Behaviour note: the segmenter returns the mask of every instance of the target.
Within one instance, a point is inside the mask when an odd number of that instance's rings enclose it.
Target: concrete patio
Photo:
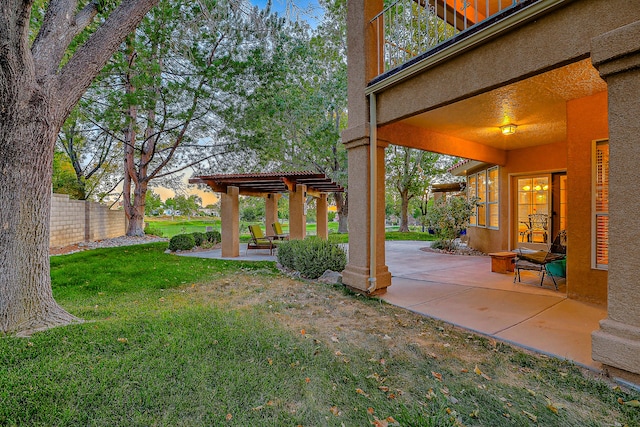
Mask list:
[[[392,276],[392,284],[381,298],[388,303],[538,352],[573,361],[578,364],[599,370],[602,366],[591,359],[591,332],[598,329],[598,321],[606,317],[606,308],[567,299],[564,280],[559,281],[559,291],[555,291],[551,279],[545,279],[544,286],[539,287],[539,276],[531,272],[522,272],[522,283],[513,283],[513,274],[491,273],[490,258],[485,256],[463,256],[442,254],[420,250],[428,246],[429,242],[402,241],[386,242],[386,261]],[[272,261],[276,258],[269,255],[268,250],[251,250],[247,255],[245,246],[240,246],[240,258],[222,258],[220,250],[182,254],[188,256],[250,261]]]

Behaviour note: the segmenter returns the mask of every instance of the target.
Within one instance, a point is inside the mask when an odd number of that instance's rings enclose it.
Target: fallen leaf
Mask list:
[[[356,389],[356,393],[360,394],[366,397],[368,397],[368,394],[363,391],[362,389],[358,388]]]
[[[330,412],[335,416],[339,416],[340,414],[340,412],[337,406],[333,406],[330,408]]]
[[[526,390],[530,395],[535,396],[536,396],[536,392],[530,389],[526,389]]]
[[[232,414],[228,413],[230,414],[227,414],[225,418],[226,418],[227,421],[229,421],[233,418]]]
[[[387,395],[387,398],[391,400],[395,399],[396,397],[397,396],[393,393],[389,393],[391,394]]]
[[[469,416],[472,418],[476,418],[476,420],[479,416],[479,409],[475,409],[474,411],[469,414]]]
[[[334,354],[337,356],[341,356],[344,354],[340,351],[336,351]]]
[[[117,341],[121,343],[128,343],[128,339],[126,338],[124,338],[120,337],[122,338],[117,338]]]
[[[374,408],[370,407],[369,408],[368,406],[367,411],[370,415],[373,415],[374,411]]]
[[[640,401],[638,400],[629,400],[631,401],[626,401],[622,402],[622,404],[627,406],[636,407],[636,408],[640,407]]]
[[[305,377],[305,382],[308,383],[310,382],[310,378],[308,376],[306,379]]]
[[[491,377],[484,373],[479,369],[477,365],[476,365],[474,369],[474,372],[478,375],[482,376],[484,378],[489,381],[491,381]]]
[[[389,391],[389,387],[385,386],[379,386],[378,389],[386,393],[387,392]]]
[[[439,373],[432,371],[431,372],[433,377],[439,381],[441,382],[442,380],[442,375]]]
[[[375,426],[376,427],[388,427],[388,422],[385,420],[381,420],[376,417],[374,417],[374,421],[371,424]]]
[[[525,415],[534,422],[537,422],[537,416],[536,416],[533,414],[524,410],[523,409],[523,414]]]
[[[339,339],[334,335],[335,336],[331,336],[331,341],[337,343],[339,343]]]
[[[434,359],[438,359],[438,357],[435,353],[431,352],[427,354],[429,355],[427,356],[429,356]]]
[[[469,371],[467,369],[463,368],[462,370],[461,368],[461,373],[466,373]]]
[[[273,360],[270,358],[268,358],[268,363],[269,365],[273,365]]]
[[[307,334],[306,333],[305,329],[303,329],[299,332],[303,335]]]

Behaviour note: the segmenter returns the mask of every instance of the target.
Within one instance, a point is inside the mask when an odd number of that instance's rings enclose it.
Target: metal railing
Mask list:
[[[394,0],[370,21],[376,31],[378,58],[378,75],[393,69],[453,38],[459,34],[519,4],[531,0]]]

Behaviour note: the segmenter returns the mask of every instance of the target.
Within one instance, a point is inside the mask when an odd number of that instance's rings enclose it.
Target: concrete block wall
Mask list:
[[[126,224],[124,211],[110,210],[107,206],[97,203],[78,200],[71,200],[68,195],[58,194],[52,194],[52,199],[50,223],[50,247],[61,247],[87,241],[92,241],[121,236],[126,233]]]

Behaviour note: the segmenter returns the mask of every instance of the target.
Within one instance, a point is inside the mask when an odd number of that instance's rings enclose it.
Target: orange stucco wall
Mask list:
[[[592,236],[592,182],[593,164],[592,153],[593,141],[608,138],[607,93],[603,92],[586,98],[578,99],[568,102],[567,109],[568,127],[567,131],[568,145],[567,157],[571,167],[568,171],[567,185],[568,207],[567,219],[568,235],[567,278],[579,276],[580,280],[568,281],[568,297],[596,303],[606,303],[607,295],[607,271],[592,269],[592,254],[591,250]]]
[[[512,214],[515,208],[515,197],[511,183],[514,177],[525,174],[567,171],[567,221],[568,237],[567,276],[567,290],[569,297],[597,304],[606,304],[607,296],[607,271],[593,269],[591,258],[592,231],[591,226],[592,216],[592,149],[593,141],[607,138],[608,133],[607,120],[607,96],[605,92],[567,102],[567,139],[556,143],[508,151],[506,165],[500,168],[500,230],[471,227],[469,233],[470,245],[486,253],[515,248],[516,235],[512,228]]]

